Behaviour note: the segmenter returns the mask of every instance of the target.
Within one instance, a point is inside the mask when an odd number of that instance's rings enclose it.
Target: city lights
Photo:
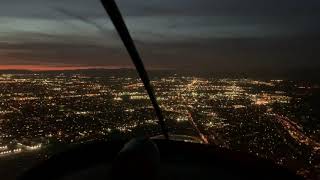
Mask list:
[[[189,76],[170,75],[152,80],[157,99],[165,115],[165,120],[171,134],[181,135],[176,140],[189,141],[190,138],[198,140],[191,142],[209,143],[235,150],[245,150],[257,156],[274,160],[277,163],[282,165],[295,160],[302,154],[308,157],[307,163],[320,152],[320,144],[319,129],[314,126],[307,126],[315,129],[308,130],[302,124],[308,119],[314,119],[311,108],[307,108],[304,98],[311,95],[311,89],[302,87],[314,87],[300,84],[292,81],[276,80],[230,79],[226,78],[220,79]],[[7,156],[27,152],[39,151],[53,143],[57,142],[66,144],[71,143],[83,143],[94,140],[123,136],[132,137],[136,132],[147,131],[148,136],[159,135],[159,129],[154,111],[148,95],[138,77],[114,76],[99,77],[95,75],[67,74],[43,74],[4,74],[0,76],[0,141],[0,156]],[[279,147],[286,152],[279,153]],[[296,113],[303,110],[304,115]]]

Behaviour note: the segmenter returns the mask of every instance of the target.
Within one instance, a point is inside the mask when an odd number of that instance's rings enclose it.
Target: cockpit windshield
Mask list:
[[[297,0],[269,1],[203,0],[199,1],[185,0],[159,0],[145,1],[117,0],[118,5],[139,54],[143,62],[164,121],[165,130],[171,140],[214,145],[236,151],[245,152],[261,158],[268,159],[307,178],[316,179],[320,174],[320,87],[319,60],[320,27],[318,21],[320,17],[320,3],[316,1],[301,2]],[[118,33],[100,1],[75,0],[65,1],[35,0],[23,1],[11,0],[1,2],[0,9],[0,175],[1,179],[13,179],[36,164],[47,159],[52,155],[65,150],[75,145],[98,141],[128,140],[134,137],[145,136],[156,139],[164,138],[164,131],[157,112],[144,83]]]

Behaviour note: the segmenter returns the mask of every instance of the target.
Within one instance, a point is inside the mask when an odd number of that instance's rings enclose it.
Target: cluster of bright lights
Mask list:
[[[22,149],[20,148],[16,148],[18,149],[8,150],[0,152],[0,155],[8,155],[22,152]]]
[[[42,146],[42,144],[38,144],[38,145],[29,146],[25,146],[26,149],[29,150],[37,150],[41,148]]]
[[[0,150],[7,149],[9,147],[6,145],[4,146],[0,146]]]

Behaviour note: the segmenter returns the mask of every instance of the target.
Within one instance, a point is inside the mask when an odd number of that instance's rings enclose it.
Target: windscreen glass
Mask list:
[[[171,140],[207,144],[251,154],[258,157],[268,159],[306,178],[316,179],[319,175],[320,159],[320,87],[319,60],[320,27],[318,21],[320,17],[320,2],[313,0],[305,1],[291,0],[274,1],[246,0],[242,1],[230,0],[153,0],[145,1],[118,0],[117,3],[148,72],[159,104],[163,112]],[[1,2],[0,11],[0,173],[1,179],[14,179],[26,170],[58,153],[79,144],[100,141],[127,140],[133,137],[144,136],[155,138],[163,138],[150,100],[125,48],[113,26],[100,1],[74,0],[63,1],[35,0],[23,1],[12,0]]]

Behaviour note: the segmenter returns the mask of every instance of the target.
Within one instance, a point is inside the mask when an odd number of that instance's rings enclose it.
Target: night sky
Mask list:
[[[117,0],[119,6],[145,63],[148,69],[171,69],[221,71],[232,72],[259,71],[263,69],[279,71],[285,71],[289,69],[320,67],[320,0],[314,0],[155,0]],[[133,66],[113,26],[98,0],[1,0],[0,11],[0,69],[35,69],[40,70],[63,69],[92,68],[102,67],[107,68],[125,68]]]

